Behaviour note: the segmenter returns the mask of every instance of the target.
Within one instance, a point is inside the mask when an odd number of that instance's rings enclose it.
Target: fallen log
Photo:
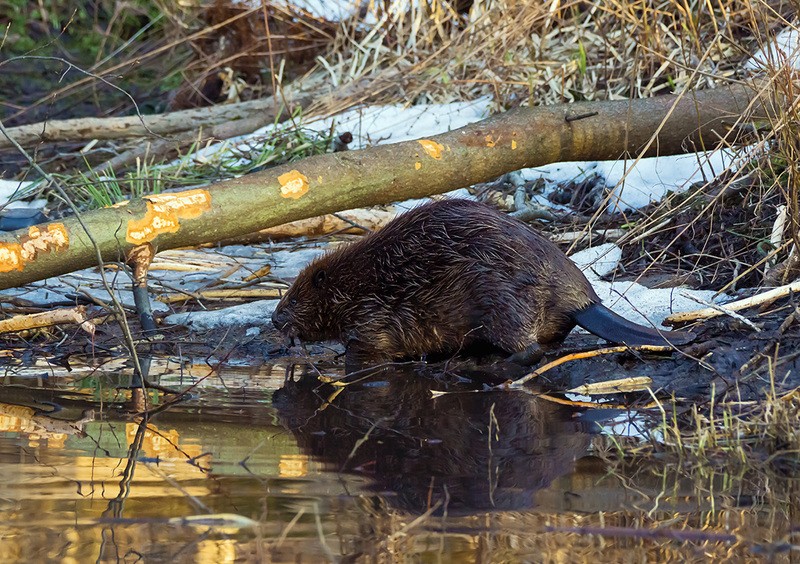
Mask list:
[[[735,144],[738,134],[737,122],[768,116],[774,101],[758,95],[755,90],[742,85],[639,100],[588,102],[517,109],[431,138],[317,156],[197,189],[149,196],[119,205],[5,234],[0,237],[0,290],[95,265],[98,250],[105,261],[124,261],[132,248],[148,243],[160,250],[222,240],[291,221],[338,211],[440,193],[492,179],[510,171],[553,162],[614,159],[624,156],[668,155],[713,148],[719,142]]]
[[[161,114],[98,118],[90,117],[56,120],[7,128],[8,136],[16,140],[20,145],[29,146],[43,142],[103,139],[119,139],[137,137],[148,137],[170,135],[188,131],[195,131],[202,127],[211,127],[217,124],[247,119],[255,115],[261,115],[267,124],[285,109],[271,97],[243,102],[183,110]],[[0,149],[11,147],[12,143],[6,136],[0,136]]]

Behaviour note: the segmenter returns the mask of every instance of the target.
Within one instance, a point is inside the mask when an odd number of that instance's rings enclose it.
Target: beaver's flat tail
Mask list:
[[[574,321],[581,327],[602,338],[614,343],[621,343],[633,346],[642,345],[682,345],[692,341],[696,337],[694,333],[681,331],[661,331],[634,323],[621,316],[599,303],[595,303],[573,314]]]

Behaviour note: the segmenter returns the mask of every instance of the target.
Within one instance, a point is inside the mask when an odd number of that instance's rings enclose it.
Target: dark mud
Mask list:
[[[698,335],[694,342],[671,352],[661,353],[631,351],[571,361],[549,370],[536,380],[535,385],[549,392],[565,391],[583,385],[613,380],[645,376],[652,380],[651,390],[664,397],[675,397],[688,404],[708,401],[712,395],[728,390],[742,400],[756,400],[771,390],[789,390],[800,386],[800,321],[788,324],[788,328],[780,329],[795,312],[794,299],[787,298],[771,304],[769,311],[760,314],[756,308],[739,312],[751,321],[756,329],[733,318],[722,316],[695,323],[688,327]],[[572,353],[594,350],[609,346],[597,337],[573,330],[560,348],[548,351],[535,366],[527,367],[507,362],[503,357],[458,357],[435,363],[418,363],[417,377],[434,381],[452,382],[456,377],[477,384],[495,385],[521,377],[535,368]],[[324,370],[344,369],[343,347],[336,343],[313,343],[303,346],[290,347],[273,329],[266,329],[259,337],[248,340],[236,332],[222,331],[208,334],[204,337],[225,351],[224,355],[234,358],[244,355],[249,358],[259,355],[271,362],[306,364]],[[647,392],[641,398],[651,399]],[[635,395],[624,398],[629,402]],[[770,380],[769,369],[774,371]]]
[[[652,380],[651,390],[664,397],[675,397],[688,404],[710,400],[713,388],[716,394],[728,389],[742,400],[756,400],[770,390],[790,390],[800,385],[800,323],[792,323],[781,333],[780,328],[795,310],[791,298],[773,303],[769,312],[747,311],[740,312],[753,322],[758,331],[735,319],[723,316],[696,323],[689,327],[697,334],[696,342],[672,352],[662,353],[631,351],[571,361],[551,369],[538,378],[535,385],[549,392],[561,392],[583,385],[611,380],[646,376]],[[191,333],[180,327],[165,330],[150,346],[153,353],[205,358],[210,366],[258,366],[276,363],[306,365],[310,371],[342,371],[344,366],[343,347],[337,343],[312,343],[291,347],[275,329],[266,325],[257,334],[242,328],[229,328],[200,333]],[[46,332],[24,336],[6,335],[3,340],[5,354],[1,362],[9,369],[36,365],[69,368],[74,364],[83,365],[89,359],[101,369],[104,363],[124,359],[128,356],[119,328],[115,323],[104,323],[93,337],[74,330],[61,338]],[[532,369],[574,352],[593,350],[607,346],[596,337],[574,331],[559,348],[547,352],[536,366],[526,367],[507,362],[501,357],[457,357],[434,363],[417,363],[416,377],[429,382],[469,381],[475,384],[495,385],[521,377]],[[632,402],[638,395],[632,394],[619,399]],[[132,325],[134,337],[141,340],[137,327]],[[649,393],[641,393],[642,401],[651,399]]]

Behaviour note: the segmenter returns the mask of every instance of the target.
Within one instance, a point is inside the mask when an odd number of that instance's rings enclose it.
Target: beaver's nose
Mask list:
[[[285,328],[289,321],[289,314],[283,309],[276,309],[273,313],[271,319],[274,326],[281,331]]]

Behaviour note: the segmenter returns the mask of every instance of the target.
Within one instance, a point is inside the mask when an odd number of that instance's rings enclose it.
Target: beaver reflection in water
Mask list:
[[[693,338],[692,333],[659,331],[630,322],[602,305],[592,286],[577,266],[553,243],[527,225],[483,204],[467,200],[445,200],[424,205],[401,215],[379,231],[322,256],[305,268],[278,304],[272,318],[274,325],[286,335],[304,340],[340,339],[346,346],[346,363],[349,368],[399,359],[418,358],[437,353],[454,353],[478,345],[490,345],[511,354],[561,342],[576,324],[609,341],[634,345],[684,344]]]

